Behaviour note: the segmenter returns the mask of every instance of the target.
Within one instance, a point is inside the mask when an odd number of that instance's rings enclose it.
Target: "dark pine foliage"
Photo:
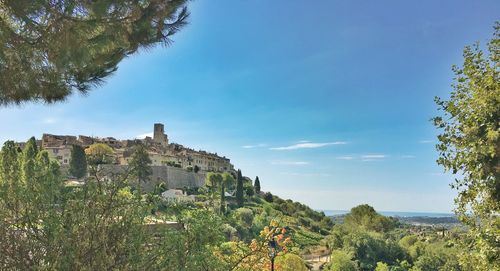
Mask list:
[[[258,195],[260,193],[261,189],[260,181],[258,175],[255,180],[254,185],[255,193]]]
[[[188,12],[186,8],[186,0],[146,0],[142,1],[120,0],[103,0],[97,1],[75,0],[1,0],[0,5],[0,105],[30,101],[51,103],[63,100],[75,90],[81,93],[86,93],[93,87],[102,83],[104,79],[117,69],[117,64],[127,56],[142,48],[147,48],[159,43],[167,45],[171,42],[171,36],[187,23]]]
[[[85,176],[87,172],[87,165],[86,156],[84,150],[81,146],[77,145],[73,145],[71,152],[71,158],[69,172],[71,175],[77,178],[81,178]]]
[[[153,172],[151,166],[150,166],[152,162],[147,151],[147,147],[142,144],[135,146],[134,154],[132,154],[132,158],[129,164],[131,174],[138,182],[139,187],[143,183],[145,183],[150,180],[150,178]]]
[[[244,203],[244,194],[243,179],[242,175],[241,170],[238,170],[237,177],[236,196],[237,203],[239,207],[242,207]]]

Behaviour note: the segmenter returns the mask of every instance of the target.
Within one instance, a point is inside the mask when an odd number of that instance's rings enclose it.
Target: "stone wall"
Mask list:
[[[179,168],[167,166],[152,166],[153,174],[151,178],[151,182],[150,187],[144,187],[147,188],[154,188],[154,186],[162,182],[166,183],[169,189],[173,188],[194,187],[200,187],[204,185],[205,181],[205,173],[200,173],[188,172],[187,170]]]
[[[181,188],[186,187],[200,187],[204,185],[206,173],[199,173],[189,172],[185,169],[167,166],[151,166],[153,173],[151,177],[149,182],[142,184],[143,189],[148,192],[152,191],[157,185],[161,183],[165,183],[169,189]],[[102,167],[103,173],[109,172],[114,173],[121,173],[126,172],[128,166],[120,165],[106,165]]]

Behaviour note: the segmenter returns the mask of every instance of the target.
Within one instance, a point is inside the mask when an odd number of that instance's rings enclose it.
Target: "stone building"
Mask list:
[[[62,165],[68,165],[70,161],[71,157],[71,153],[72,145],[82,145],[75,136],[66,136],[47,134],[43,134],[40,147],[48,151],[49,156],[58,161]]]
[[[162,147],[166,147],[168,144],[168,137],[164,132],[164,125],[160,123],[155,123],[154,126],[153,141],[158,144],[162,146]]]
[[[207,172],[212,171],[226,172],[235,170],[228,158],[219,156],[215,153],[211,153],[204,151],[197,151],[175,143],[169,143],[168,136],[164,131],[164,125],[160,123],[154,124],[153,137],[146,137],[145,139],[123,140],[119,140],[112,137],[106,137],[102,138],[96,137],[91,137],[82,135],[78,136],[59,135],[43,134],[42,139],[40,144],[42,148],[47,150],[52,158],[57,159],[61,165],[68,165],[71,158],[71,150],[73,145],[79,145],[85,148],[95,143],[103,143],[111,147],[114,151],[116,164],[123,165],[128,165],[132,155],[134,148],[137,144],[144,144],[147,148],[153,166],[170,166],[182,168],[187,170]]]

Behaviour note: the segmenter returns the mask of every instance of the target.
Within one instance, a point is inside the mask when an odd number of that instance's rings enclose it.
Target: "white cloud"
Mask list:
[[[288,146],[278,147],[274,147],[268,149],[272,150],[289,150],[306,149],[319,148],[334,145],[343,145],[348,143],[343,141],[338,141],[336,142],[314,143],[312,142],[304,142]]]
[[[286,161],[276,160],[274,161],[270,161],[271,164],[276,165],[295,165],[300,166],[304,165],[308,165],[311,163],[304,161]]]
[[[149,136],[149,137],[153,137],[153,132],[148,132],[150,133],[146,133],[138,135],[134,138],[138,139],[143,139]]]
[[[250,145],[245,145],[240,147],[247,149],[258,148],[265,147],[268,145],[266,144],[260,143],[262,144]]]
[[[42,123],[43,122],[45,124],[53,124],[57,122],[58,121],[54,118],[49,118],[51,117],[43,119]]]
[[[388,155],[380,154],[370,154],[368,155],[364,155],[361,157],[363,162],[378,161],[383,161],[387,156]]]
[[[351,156],[338,156],[340,157],[336,157],[336,159],[341,160],[352,160],[355,158]]]
[[[432,143],[435,141],[431,140],[420,140],[419,143],[422,144],[427,144]]]
[[[382,154],[372,154],[368,155],[363,155],[362,158],[365,159],[383,159],[387,157],[386,155]]]

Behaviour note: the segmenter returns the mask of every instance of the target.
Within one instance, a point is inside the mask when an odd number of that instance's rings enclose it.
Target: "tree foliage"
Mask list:
[[[264,199],[268,202],[273,202],[274,199],[272,193],[268,192],[266,194],[265,192]]]
[[[254,271],[269,270],[270,268],[271,260],[269,256],[269,242],[274,239],[276,246],[277,258],[282,257],[288,253],[291,245],[292,241],[285,228],[279,225],[279,224],[276,220],[272,220],[269,224],[262,229],[256,238],[255,238],[248,244],[244,242],[229,242],[222,245],[214,252],[223,260],[224,264],[221,266],[221,270],[248,271]],[[277,267],[277,270],[282,270]]]
[[[81,146],[77,145],[73,145],[72,148],[71,152],[71,156],[69,172],[71,175],[77,178],[81,178],[85,176],[87,172],[87,164],[85,152],[83,148]]]
[[[114,153],[113,149],[107,145],[103,143],[96,143],[91,145],[85,150],[85,151],[89,165],[95,166],[103,164],[108,164],[112,162],[113,162],[114,156],[113,158]]]
[[[50,160],[47,151],[34,151],[33,144],[27,144],[21,153],[17,151],[17,146],[11,141],[7,141],[0,153],[0,270],[201,270],[228,270],[221,267],[227,263],[213,252],[223,241],[220,217],[210,210],[183,210],[177,216],[178,221],[185,227],[180,230],[162,226],[161,220],[153,229],[147,222],[150,207],[141,195],[132,192],[127,182],[127,178],[119,174],[104,176],[101,180],[97,175],[87,178],[82,186],[68,187],[63,184],[59,169],[58,162]],[[33,160],[34,176],[30,167],[22,167]],[[27,183],[20,177],[26,176]]]
[[[129,166],[131,176],[135,178],[138,182],[139,187],[144,183],[150,180],[150,178],[153,172],[151,166],[150,166],[152,162],[147,151],[147,147],[142,144],[136,145],[130,161]]]
[[[42,0],[33,1],[17,0],[1,0],[0,8],[0,105],[30,101],[42,101],[50,103],[63,100],[75,90],[86,94],[93,86],[101,84],[103,80],[117,69],[117,64],[127,56],[142,48],[147,48],[159,43],[167,45],[171,42],[171,37],[186,24],[187,17],[186,0],[146,0],[142,1],[116,0],[87,1],[81,0],[56,0],[52,1]]]
[[[214,172],[209,172],[206,177],[205,182],[205,186],[209,188],[211,204],[214,204],[215,195],[218,190],[219,194],[219,209],[221,213],[225,213],[226,209],[225,198],[225,190],[226,184],[228,185],[234,181],[231,175],[226,173],[223,174]]]
[[[199,210],[183,210],[178,216],[178,221],[186,226],[183,230],[170,229],[159,235],[159,248],[154,253],[152,259],[154,259],[153,263],[147,268],[142,268],[142,270],[183,270],[188,271],[221,270],[225,262],[214,253],[218,246],[225,240],[221,230],[222,222],[220,218],[215,213],[208,210],[201,209]]]
[[[36,173],[36,160],[38,152],[38,147],[37,147],[35,138],[31,137],[26,143],[22,151],[20,159],[20,164],[22,168],[21,175],[21,179],[24,184],[28,184],[34,180],[32,180]]]
[[[63,185],[58,163],[50,160],[47,151],[33,152],[32,144],[27,144],[21,153],[16,156],[11,142],[6,142],[0,154],[3,165],[0,169],[0,255],[0,270],[30,270],[34,268],[44,270],[99,270],[112,268],[123,269],[136,269],[143,265],[143,240],[146,236],[142,224],[147,209],[141,207],[140,201],[130,193],[124,182],[118,179],[108,182],[101,180],[89,179],[83,186],[70,188]],[[13,169],[27,177],[26,182],[9,173]],[[30,175],[30,167],[19,167],[20,164],[28,165],[33,160],[36,174]]]
[[[234,179],[232,175],[226,172],[222,174],[222,179],[220,187],[220,212],[223,214],[227,213],[226,212],[225,194],[226,188],[230,189],[229,188],[234,185]]]
[[[496,23],[494,36],[488,43],[489,54],[485,55],[478,44],[466,47],[463,54],[464,62],[462,67],[454,66],[455,80],[451,94],[447,101],[436,97],[436,102],[443,114],[433,119],[435,126],[441,130],[437,147],[440,155],[437,161],[443,167],[457,176],[452,187],[458,190],[456,201],[457,206],[456,211],[462,221],[471,227],[471,241],[470,246],[475,250],[471,255],[467,254],[468,261],[475,260],[477,270],[489,270],[500,269],[500,170],[500,66],[499,62],[500,54],[500,24]]]
[[[310,270],[306,267],[304,260],[299,256],[295,254],[291,253],[288,253],[276,258],[276,270],[281,271],[306,271]]]
[[[377,213],[374,208],[366,204],[362,204],[351,209],[350,213],[346,215],[345,219],[345,223],[351,226],[356,227],[362,227],[366,229],[381,232],[386,232],[394,228],[396,222],[384,216]]]
[[[382,262],[377,262],[377,264],[375,270],[376,271],[389,271],[389,266],[386,264]]]
[[[254,185],[255,193],[258,195],[260,193],[261,189],[260,181],[258,175],[255,180]]]
[[[357,271],[359,270],[356,264],[346,252],[338,250],[332,252],[330,264],[330,269],[328,270],[335,271]]]
[[[226,212],[225,193],[225,186],[223,182],[220,188],[220,212],[221,214],[225,214]]]
[[[460,250],[456,244],[461,235],[450,234],[446,236],[440,231],[429,227],[401,225],[388,231],[380,231],[362,225],[367,222],[366,216],[370,217],[378,215],[372,207],[365,204],[353,208],[350,214],[352,218],[349,222],[345,220],[343,224],[338,224],[333,227],[331,235],[327,237],[329,248],[333,249],[334,253],[342,252],[343,258],[342,264],[348,264],[349,261],[356,266],[356,270],[369,271],[373,270],[418,271],[434,270],[439,271],[465,271],[473,270],[470,265],[462,266],[458,262]],[[332,257],[332,269],[335,261],[341,261]],[[414,235],[415,230],[420,235]]]
[[[206,175],[205,184],[209,189],[215,191],[218,186],[222,183],[223,179],[222,175],[219,173],[214,172],[210,172]]]
[[[242,207],[244,203],[244,196],[243,177],[241,171],[242,170],[238,170],[237,175],[236,193],[235,197],[236,196],[237,203],[239,207]]]
[[[228,188],[226,189],[230,190],[234,189],[235,181],[234,176],[227,172],[222,174],[222,182],[225,188]]]

